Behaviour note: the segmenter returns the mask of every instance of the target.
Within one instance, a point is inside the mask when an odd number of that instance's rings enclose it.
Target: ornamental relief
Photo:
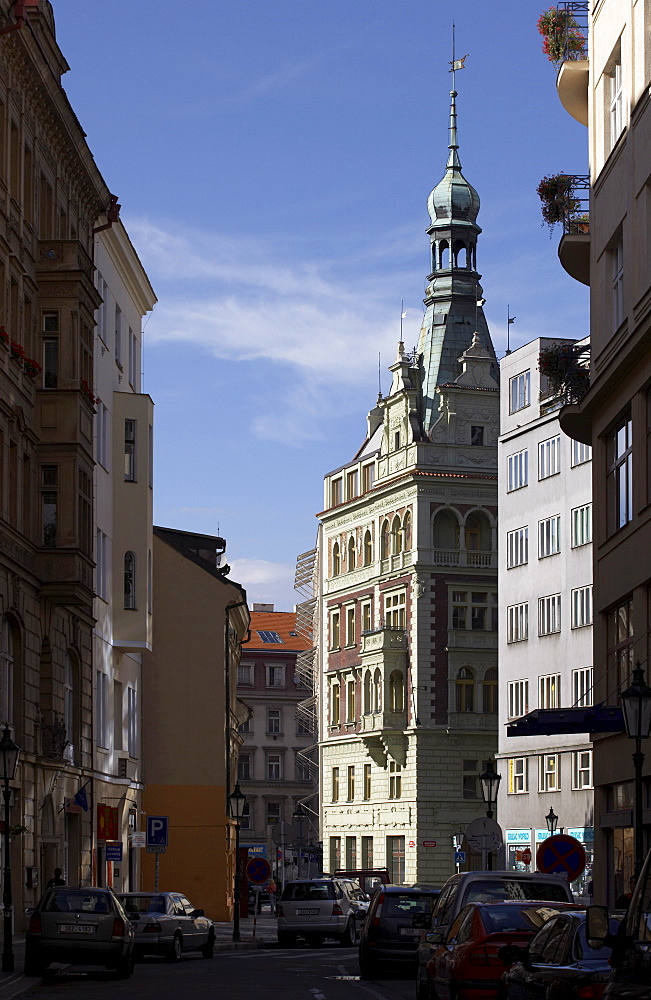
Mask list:
[[[496,455],[493,450],[487,451],[477,448],[470,448],[466,450],[459,450],[457,453],[457,462],[477,465],[497,467]]]

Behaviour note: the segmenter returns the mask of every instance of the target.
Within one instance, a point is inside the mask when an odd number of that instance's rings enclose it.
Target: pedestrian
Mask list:
[[[66,883],[62,876],[62,869],[59,867],[55,867],[53,877],[47,882],[46,887],[48,889],[54,886],[64,886]]]
[[[268,885],[267,889],[269,900],[270,908],[270,912],[273,916],[276,911],[276,899],[277,887],[275,882],[271,880]]]
[[[636,882],[636,876],[631,874],[629,881],[629,891],[620,895],[616,902],[616,909],[622,909],[627,910],[630,904],[633,892]]]

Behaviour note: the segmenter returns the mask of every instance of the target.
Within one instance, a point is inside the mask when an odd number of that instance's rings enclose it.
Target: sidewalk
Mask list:
[[[23,974],[25,947],[24,935],[16,935],[13,940],[13,947],[15,971],[12,973],[0,971],[0,1000],[10,1000],[21,995],[41,981],[40,977],[27,977]],[[2,946],[0,941],[0,950]]]

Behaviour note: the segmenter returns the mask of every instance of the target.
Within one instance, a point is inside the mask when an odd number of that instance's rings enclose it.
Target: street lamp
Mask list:
[[[495,772],[494,767],[494,761],[488,760],[485,771],[479,776],[481,785],[483,799],[487,806],[486,814],[488,818],[493,818],[493,806],[496,806],[498,790],[501,779],[501,775]]]
[[[2,959],[2,972],[14,972],[14,958],[12,936],[12,896],[11,873],[10,834],[10,803],[11,791],[9,783],[15,779],[20,749],[12,739],[9,726],[5,725],[0,742],[0,751],[2,756],[4,809],[4,859],[3,888],[4,936]]]
[[[651,690],[645,682],[644,673],[638,661],[632,675],[632,684],[620,695],[627,737],[635,740],[635,750],[633,758],[635,782],[634,836],[635,840],[634,875],[637,882],[643,864],[643,798],[642,769],[645,755],[641,751],[641,739],[648,739],[651,728]]]
[[[302,803],[298,802],[292,817],[294,822],[295,838],[297,862],[297,877],[300,878],[301,849],[303,838],[303,823],[306,818],[304,808]]]
[[[233,791],[228,797],[228,802],[230,814],[235,823],[235,868],[234,891],[234,915],[232,941],[236,942],[240,940],[240,863],[239,859],[240,829],[246,798],[237,782]]]
[[[554,812],[551,806],[549,812],[545,818],[548,831],[552,837],[555,833],[557,828],[558,822],[558,816]]]

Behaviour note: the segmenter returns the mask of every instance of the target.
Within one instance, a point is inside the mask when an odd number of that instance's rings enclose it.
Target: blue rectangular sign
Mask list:
[[[121,862],[123,859],[123,846],[121,842],[107,842],[105,846],[105,861]]]
[[[148,815],[146,819],[146,846],[159,846],[168,847],[168,816],[152,816]]]

